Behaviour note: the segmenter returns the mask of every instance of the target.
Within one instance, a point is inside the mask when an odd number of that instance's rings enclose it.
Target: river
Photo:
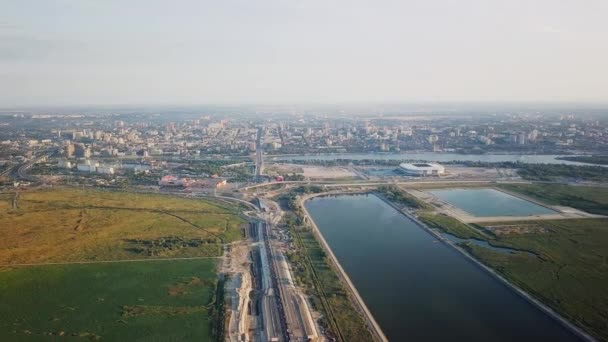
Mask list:
[[[374,195],[342,195],[314,198],[306,202],[306,207],[336,256],[390,341],[579,341],[578,337],[549,316],[541,311],[452,248],[438,241],[434,237]]]
[[[546,155],[524,154],[467,154],[445,153],[421,152],[419,153],[338,153],[328,154],[306,155],[281,156],[271,157],[275,160],[281,161],[302,160],[333,160],[342,159],[361,160],[365,159],[382,160],[411,160],[433,162],[468,161],[474,162],[478,161],[483,162],[511,162],[534,163],[581,165],[594,165],[592,164],[555,159],[564,155]]]

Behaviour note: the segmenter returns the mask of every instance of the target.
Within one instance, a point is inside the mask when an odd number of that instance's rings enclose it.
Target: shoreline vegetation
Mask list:
[[[389,201],[415,209],[423,209],[427,210],[432,209],[432,206],[421,200],[409,194],[398,187],[393,185],[388,185],[386,186],[381,186],[377,188],[377,192],[379,193]]]
[[[593,164],[602,165],[608,165],[608,155],[593,155],[589,156],[570,156],[556,157],[557,160],[573,161],[578,162]]]
[[[488,240],[488,236],[473,228],[468,225],[457,220],[449,216],[443,214],[427,211],[429,212],[420,212],[417,214],[417,218],[431,228],[438,228],[445,232],[461,239],[473,239],[486,241]]]

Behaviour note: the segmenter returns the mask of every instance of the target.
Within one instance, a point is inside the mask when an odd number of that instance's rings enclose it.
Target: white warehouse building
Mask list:
[[[399,165],[399,170],[404,173],[411,176],[437,176],[445,174],[445,168],[441,165],[434,163],[403,163]]]
[[[110,175],[114,174],[114,169],[113,167],[103,166],[99,166],[96,168],[96,172],[98,173],[105,174],[110,174]]]

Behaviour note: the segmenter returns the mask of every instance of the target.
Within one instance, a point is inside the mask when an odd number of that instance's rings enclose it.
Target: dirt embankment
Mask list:
[[[224,257],[224,261],[221,265],[220,272],[229,275],[229,281],[226,282],[226,293],[230,303],[229,309],[230,315],[228,326],[228,340],[233,341],[241,341],[243,336],[246,336],[249,332],[250,321],[248,315],[248,310],[250,306],[250,293],[252,290],[252,281],[250,271],[250,261],[248,257],[250,248],[248,242],[242,242],[231,245],[229,250]]]

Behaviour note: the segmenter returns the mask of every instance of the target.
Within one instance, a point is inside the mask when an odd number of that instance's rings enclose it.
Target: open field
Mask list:
[[[542,232],[537,233],[501,235],[493,244],[533,252],[536,256],[526,253],[505,254],[469,244],[465,248],[475,257],[504,275],[509,280],[533,295],[571,320],[584,327],[602,340],[608,340],[608,267],[608,219],[581,219],[576,220],[534,221],[525,223],[544,228]]]
[[[216,302],[215,297],[223,298],[216,270],[217,256],[221,255],[224,243],[240,239],[243,222],[232,209],[207,201],[181,198],[157,194],[146,194],[68,188],[42,189],[0,194],[0,291],[0,341],[28,341],[51,340],[70,337],[88,340],[139,341],[222,340],[223,300]],[[18,264],[37,264],[24,267]]]
[[[549,204],[557,205],[568,206],[594,214],[604,215],[608,215],[608,188],[604,187],[571,186],[556,184],[502,184],[498,186],[504,189],[522,194]]]
[[[357,176],[357,174],[345,167],[328,167],[309,165],[275,163],[265,167],[265,172],[270,175],[300,174],[307,178],[314,179],[349,179],[351,180]]]
[[[207,201],[187,199],[155,194],[142,194],[93,190],[66,189],[20,191],[16,200],[14,193],[0,193],[0,233],[3,238],[0,242],[0,265],[24,263],[100,260],[114,260],[159,257],[165,258],[174,257],[220,256],[221,244],[239,239],[243,221],[230,210]]]
[[[214,297],[217,278],[215,271],[216,259],[201,260],[157,261],[75,265],[55,265],[2,268],[0,272],[0,341],[41,341],[65,339],[73,340],[132,341],[170,341],[195,340],[208,341],[212,339]]]

